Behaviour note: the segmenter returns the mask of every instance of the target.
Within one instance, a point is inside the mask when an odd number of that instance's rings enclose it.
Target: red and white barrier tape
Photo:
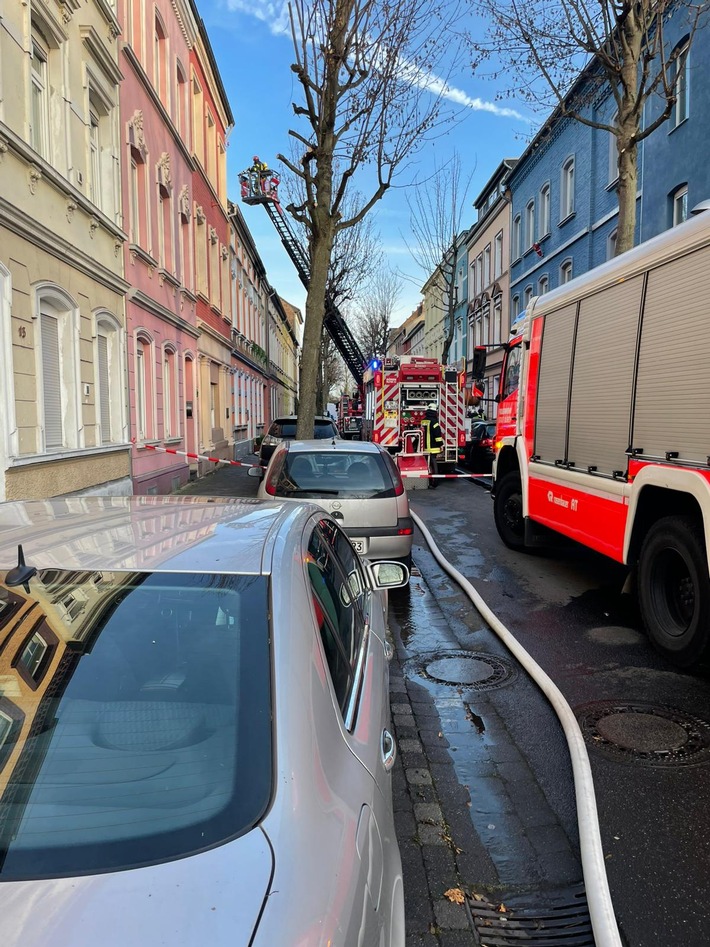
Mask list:
[[[248,463],[220,458],[156,446],[151,444],[142,444],[140,448],[198,460],[204,460],[218,464],[247,467],[264,467],[257,463]],[[406,472],[402,474],[403,479],[449,479],[490,477],[490,474],[432,474],[421,472]]]
[[[203,455],[199,454],[160,447],[150,444],[142,444],[141,447],[143,448],[173,455],[186,457],[191,459],[204,460],[218,464],[249,467],[262,466],[259,464],[247,463]]]

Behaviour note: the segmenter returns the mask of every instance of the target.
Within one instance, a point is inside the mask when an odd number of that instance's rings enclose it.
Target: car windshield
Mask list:
[[[296,420],[278,420],[273,423],[269,433],[273,436],[286,439],[287,438],[296,439]],[[333,422],[326,420],[318,420],[316,419],[314,423],[314,439],[324,439],[331,438],[337,433]]]
[[[29,592],[5,586],[5,573],[0,572],[0,880],[12,880],[113,871],[172,859],[211,847],[252,829],[269,804],[272,776],[270,667],[267,578],[259,576],[168,574],[42,570],[29,583]]]
[[[313,451],[305,452],[287,453],[276,484],[276,493],[280,496],[297,497],[337,496],[343,498],[374,498],[381,499],[395,496],[394,483],[383,456],[378,453],[335,451]]]

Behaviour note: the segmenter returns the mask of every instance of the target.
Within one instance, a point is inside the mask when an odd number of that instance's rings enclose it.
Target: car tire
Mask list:
[[[688,667],[698,661],[707,650],[710,642],[710,583],[702,522],[689,516],[660,518],[650,529],[643,542],[639,558],[637,582],[639,605],[644,625],[655,648],[677,667]]]
[[[494,521],[499,534],[505,545],[514,550],[522,552],[525,548],[525,524],[523,514],[523,501],[521,480],[519,474],[514,470],[505,475],[495,487],[494,506]]]

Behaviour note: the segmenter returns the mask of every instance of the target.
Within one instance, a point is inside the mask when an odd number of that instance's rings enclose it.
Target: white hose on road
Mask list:
[[[542,690],[558,716],[566,737],[571,758],[577,810],[582,868],[590,916],[596,947],[622,947],[608,884],[602,847],[592,774],[584,740],[575,716],[560,690],[491,610],[471,583],[443,557],[430,533],[418,515],[410,510],[413,520],[421,532],[439,565],[461,586],[483,618]]]

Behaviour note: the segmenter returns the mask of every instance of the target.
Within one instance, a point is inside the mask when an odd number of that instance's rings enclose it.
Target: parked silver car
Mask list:
[[[401,564],[363,564],[333,520],[312,504],[179,497],[92,498],[0,504],[0,941],[4,947],[151,947],[162,942],[178,947],[354,947],[363,943],[404,947],[402,871],[392,812],[391,774],[396,749],[391,734],[383,588],[407,581]]]
[[[292,441],[281,444],[274,453],[256,495],[262,498],[279,497],[316,502],[339,521],[358,553],[371,560],[397,559],[410,567],[413,531],[408,499],[398,468],[389,453],[374,443],[342,440],[329,443],[314,441]],[[260,468],[250,468],[249,475],[262,477]]]

